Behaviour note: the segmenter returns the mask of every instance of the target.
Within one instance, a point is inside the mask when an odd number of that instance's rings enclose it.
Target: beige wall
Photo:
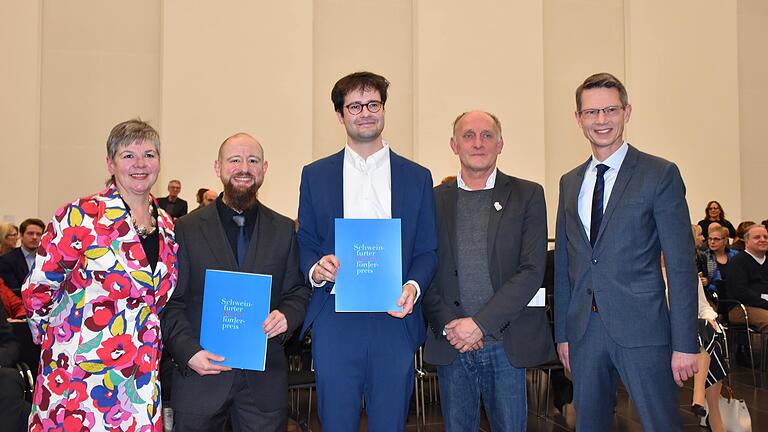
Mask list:
[[[16,221],[35,214],[47,219],[58,205],[79,195],[96,191],[105,179],[104,142],[111,125],[138,115],[158,126],[163,140],[162,173],[155,190],[163,195],[168,179],[179,178],[183,184],[182,196],[192,201],[197,187],[222,188],[211,168],[219,142],[236,131],[250,132],[263,142],[270,165],[261,199],[279,211],[295,217],[300,167],[343,147],[344,136],[328,98],[333,83],[345,73],[366,69],[384,74],[392,81],[385,134],[395,150],[431,168],[436,181],[459,168],[447,145],[452,119],[462,111],[476,108],[496,112],[502,120],[506,145],[498,165],[508,173],[540,182],[545,185],[552,232],[559,175],[588,158],[589,148],[573,120],[573,90],[588,74],[608,70],[626,81],[634,111],[627,138],[638,147],[677,161],[687,182],[689,202],[695,222],[708,198],[719,199],[735,223],[743,216],[759,220],[768,216],[768,203],[751,198],[760,193],[767,147],[760,142],[768,131],[763,120],[768,64],[764,57],[766,5],[759,0],[690,0],[675,2],[656,0],[538,0],[526,2],[480,1],[473,4],[452,0],[437,3],[417,0],[344,2],[340,0],[281,2],[237,0],[214,4],[206,1],[146,0],[125,4],[92,0],[75,2],[0,0],[0,55],[11,60],[0,66],[0,90],[11,97],[0,99],[0,116],[5,154],[22,150],[24,156],[0,169],[3,184],[24,185],[24,192],[0,204],[0,218]]]
[[[741,181],[741,189],[742,219],[758,222],[768,218],[768,198],[766,194],[766,166],[768,166],[768,121],[766,121],[766,101],[768,101],[768,57],[765,53],[768,42],[768,3],[764,0],[738,0],[738,68],[739,102],[738,110],[739,118],[739,155],[740,169],[737,174]],[[717,103],[713,103],[713,108],[719,109]],[[725,145],[726,151],[733,147]],[[733,220],[728,209],[728,217]]]
[[[161,131],[164,147],[162,176],[156,188],[164,194],[168,179],[179,178],[183,186],[182,195],[194,209],[196,191],[200,186],[222,191],[221,181],[214,175],[213,166],[219,145],[227,137],[240,131],[252,134],[262,143],[269,166],[265,183],[260,192],[261,199],[278,211],[294,217],[297,205],[300,167],[312,160],[312,9],[306,2],[236,1],[223,2],[168,0],[163,2],[162,39],[162,102]]]
[[[38,190],[40,174],[40,91],[41,57],[41,0],[0,0],[0,96],[0,129],[2,133],[0,140],[1,151],[0,182],[4,189],[3,197],[0,201],[0,221],[18,223],[27,217],[38,215]]]

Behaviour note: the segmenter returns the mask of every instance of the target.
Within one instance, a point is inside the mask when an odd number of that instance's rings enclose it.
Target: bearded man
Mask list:
[[[263,182],[268,165],[262,147],[256,139],[245,133],[238,133],[228,138],[221,144],[214,167],[217,176],[221,179],[224,191],[213,204],[202,208],[179,220],[176,226],[176,239],[180,246],[178,254],[179,281],[175,292],[165,309],[161,319],[163,339],[177,366],[174,372],[171,405],[174,410],[175,431],[221,431],[227,418],[231,418],[233,431],[285,431],[287,416],[287,362],[282,345],[303,321],[309,293],[299,269],[298,253],[293,221],[271,210],[258,200],[258,190]],[[264,372],[234,369],[215,363],[225,360],[219,355],[205,350],[200,344],[200,327],[206,269],[255,273],[272,275],[271,311],[261,327],[268,338],[266,367]]]

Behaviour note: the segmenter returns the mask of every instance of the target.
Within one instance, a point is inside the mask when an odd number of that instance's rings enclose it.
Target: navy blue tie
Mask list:
[[[597,172],[595,185],[593,193],[591,213],[590,236],[590,244],[594,247],[598,235],[604,211],[604,205],[603,201],[604,197],[604,174],[610,168],[604,164],[599,164],[596,166]]]
[[[235,223],[239,228],[237,240],[237,260],[239,267],[244,261],[248,246],[247,239],[245,233],[245,216],[241,215],[234,215],[233,219]]]

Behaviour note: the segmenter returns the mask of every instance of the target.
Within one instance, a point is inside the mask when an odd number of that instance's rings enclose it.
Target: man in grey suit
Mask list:
[[[545,200],[543,190],[539,184],[506,175],[497,169],[496,160],[503,147],[500,122],[493,114],[479,111],[462,113],[455,121],[450,146],[459,159],[461,168],[455,181],[435,187],[436,210],[438,222],[438,270],[423,302],[430,329],[426,343],[425,360],[438,366],[442,410],[446,431],[478,431],[481,395],[492,430],[525,431],[527,419],[525,368],[556,358],[543,302],[538,306],[528,305],[541,286],[545,269],[547,237]]]
[[[555,337],[560,360],[573,373],[577,431],[611,431],[616,394],[617,379],[621,379],[635,404],[645,431],[681,431],[677,388],[696,371],[695,353],[699,352],[696,327],[697,309],[697,273],[684,185],[676,164],[640,151],[624,142],[623,132],[632,112],[623,83],[609,73],[589,76],[576,90],[576,121],[591,144],[592,158],[561,177],[556,231],[555,266]],[[660,263],[662,250],[666,263],[668,282],[668,303]]]
[[[268,166],[261,146],[251,135],[240,133],[227,138],[222,144],[214,168],[224,187],[224,191],[214,203],[179,219],[176,225],[176,238],[179,244],[178,261],[179,274],[178,285],[161,318],[163,338],[168,350],[178,366],[173,376],[172,401],[176,431],[221,431],[226,419],[231,418],[234,431],[285,431],[287,416],[287,363],[282,344],[302,323],[309,294],[298,264],[298,253],[293,221],[275,212],[257,200],[257,192],[263,181]],[[225,359],[206,350],[200,345],[200,327],[206,268],[272,275],[272,283],[270,313],[261,327],[268,336],[266,367],[264,372],[231,369],[216,363]]]

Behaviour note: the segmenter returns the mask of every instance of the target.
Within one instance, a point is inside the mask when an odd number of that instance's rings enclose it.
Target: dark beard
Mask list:
[[[234,186],[230,181],[224,184],[224,196],[228,200],[227,204],[232,208],[239,211],[247,211],[256,205],[258,201],[258,190],[261,184],[255,183],[246,189],[240,189]]]

